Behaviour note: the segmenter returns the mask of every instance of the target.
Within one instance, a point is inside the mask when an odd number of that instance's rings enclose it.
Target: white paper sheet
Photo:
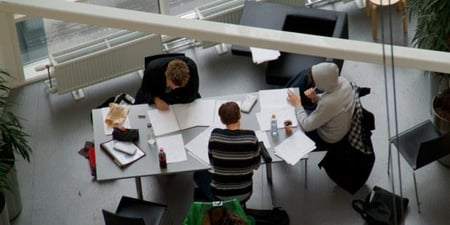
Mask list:
[[[188,143],[185,146],[188,151],[189,151],[204,162],[209,165],[208,146],[210,136],[213,129],[213,127],[209,127],[199,134]]]
[[[151,122],[156,136],[158,136],[174,132],[180,130],[178,123],[172,108],[169,108],[171,109],[167,111],[163,111],[156,109],[151,109],[147,111],[147,113],[149,117]]]
[[[277,146],[275,148],[275,154],[284,160],[289,164],[294,165],[302,158],[306,158],[308,153],[309,153],[315,149],[315,143],[308,137],[304,133],[304,132],[299,130],[292,135]]]
[[[186,151],[185,151],[183,139],[181,134],[177,134],[175,135],[171,135],[157,138],[158,147],[163,148],[166,154],[167,163],[172,163],[187,160]]]
[[[174,112],[177,119],[178,123],[180,129],[185,129],[197,126],[210,126],[213,120],[213,116],[215,104],[215,100],[208,100],[198,99],[193,102],[186,104],[176,104],[171,106]]]
[[[277,50],[266,49],[253,47],[250,47],[250,52],[251,50],[253,62],[259,64],[264,62],[278,59],[280,55],[280,52]]]
[[[283,128],[284,126],[284,121],[289,119],[292,123],[292,127],[296,127],[298,126],[298,122],[295,115],[295,111],[292,107],[287,109],[270,109],[272,110],[267,109],[263,111],[256,113],[256,116],[260,129],[264,131],[270,130],[271,126],[271,119],[273,114],[275,114],[277,119],[277,127],[279,128]]]
[[[104,130],[105,135],[112,135],[113,129],[113,127],[108,126],[105,122],[106,117],[109,111],[109,107],[106,107],[101,109],[102,113],[102,117]],[[130,121],[128,117],[127,115],[127,117],[122,124],[125,128],[131,128]]]
[[[288,88],[285,88],[281,89],[262,90],[258,91],[260,103],[261,111],[272,110],[289,108],[294,109],[294,108],[287,100],[287,96]]]

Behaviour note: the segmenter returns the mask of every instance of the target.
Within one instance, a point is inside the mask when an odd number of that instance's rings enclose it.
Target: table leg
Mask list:
[[[371,5],[369,0],[366,0],[366,5],[365,9],[367,17],[368,16],[370,16],[370,6],[371,8],[370,4]]]
[[[271,184],[272,182],[272,163],[268,163],[264,164],[266,165],[266,174],[268,182],[269,183]]]
[[[404,33],[407,33],[407,5],[406,0],[400,0],[401,11],[402,13],[403,30]]]
[[[143,200],[143,195],[142,188],[141,177],[136,177],[135,180],[136,185],[137,197],[138,199]]]
[[[377,39],[377,13],[376,15],[377,6],[375,4],[371,4],[371,18],[372,22],[371,20],[372,32],[372,36],[374,40]]]

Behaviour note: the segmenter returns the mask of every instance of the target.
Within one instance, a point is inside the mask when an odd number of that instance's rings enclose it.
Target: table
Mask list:
[[[407,10],[406,8],[407,4],[406,0],[366,0],[366,14],[371,16],[372,36],[374,40],[377,39],[377,18],[376,11],[378,6],[389,6],[397,4],[399,4],[399,8],[402,13],[403,30],[406,34],[407,30]]]
[[[143,199],[142,190],[141,177],[157,175],[163,175],[202,170],[206,170],[211,167],[200,160],[187,153],[187,160],[181,162],[169,164],[168,169],[162,169],[159,167],[158,154],[158,150],[154,147],[151,149],[147,142],[147,137],[146,126],[149,121],[146,111],[150,108],[146,103],[142,105],[131,105],[128,116],[132,128],[139,129],[139,140],[137,144],[147,155],[128,166],[122,169],[118,167],[100,147],[100,143],[102,143],[112,139],[112,135],[105,135],[103,125],[102,109],[96,109],[92,110],[94,138],[96,159],[96,166],[97,180],[101,181],[131,178],[135,179],[138,198]],[[139,118],[138,115],[145,115],[145,118]]]
[[[135,178],[137,197],[143,199],[141,177],[148,176],[173,174],[177,173],[197,171],[210,169],[209,165],[201,160],[187,150],[187,160],[175,163],[170,163],[167,169],[160,169],[158,159],[158,151],[155,146],[150,147],[147,142],[147,124],[149,121],[147,111],[152,107],[145,104],[140,105],[130,105],[128,117],[130,121],[131,128],[135,129],[139,129],[139,140],[137,144],[147,155],[124,168],[119,168],[107,154],[100,149],[100,144],[112,139],[112,135],[105,135],[102,109],[96,109],[92,110],[94,140],[95,146],[97,181],[103,181],[120,179]],[[259,100],[257,102],[250,113],[242,113],[241,120],[241,126],[246,129],[259,130],[259,126],[255,114],[260,111]],[[271,146],[268,150],[273,162],[282,162],[283,160],[274,154],[274,147],[287,138],[284,129],[280,129],[278,137],[271,137],[269,134],[269,139]],[[179,131],[182,135],[185,144],[194,138],[207,127],[195,127]],[[244,101],[246,94],[212,97],[205,99]],[[271,163],[267,163],[266,166],[268,182],[272,182],[272,171]],[[307,166],[306,159],[304,159],[305,163],[305,171]],[[139,115],[145,115],[145,118],[140,118]],[[305,172],[305,188],[307,177]],[[259,96],[256,91],[254,95]],[[295,133],[297,128],[293,128]]]

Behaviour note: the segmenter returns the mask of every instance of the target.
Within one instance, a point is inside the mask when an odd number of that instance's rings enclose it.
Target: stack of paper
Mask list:
[[[275,147],[275,154],[284,160],[289,164],[294,165],[302,158],[307,158],[307,154],[315,149],[315,143],[300,130],[296,132],[288,138],[283,141],[282,143]]]
[[[273,113],[276,115],[278,128],[284,127],[284,121],[289,119],[292,123],[293,127],[299,126],[295,114],[295,109],[287,100],[287,96],[288,88],[283,89],[279,89],[263,90],[259,91],[259,96],[261,111],[256,114],[257,120],[259,124],[261,130],[270,130],[270,124]]]
[[[159,148],[163,148],[166,155],[167,163],[170,163],[183,161],[187,160],[186,152],[184,148],[184,144],[183,139],[181,134],[176,134],[178,135],[173,135],[162,137],[157,138],[157,143]]]
[[[252,55],[253,62],[259,64],[268,61],[270,61],[278,59],[280,55],[280,52],[277,50],[264,49],[262,48],[250,47],[250,48]]]

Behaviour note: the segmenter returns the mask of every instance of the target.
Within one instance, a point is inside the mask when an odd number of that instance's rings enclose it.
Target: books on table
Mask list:
[[[258,92],[260,103],[260,112],[256,113],[257,120],[261,130],[270,130],[270,125],[271,119],[273,114],[275,114],[277,119],[277,127],[280,128],[284,127],[284,121],[289,119],[292,123],[293,128],[294,127],[298,126],[298,122],[296,118],[295,112],[295,108],[287,101],[288,88],[279,89],[261,90]],[[296,91],[298,94],[298,87]]]
[[[127,166],[136,161],[144,156],[145,156],[145,152],[140,149],[137,145],[131,142],[123,142],[115,140],[111,140],[100,144],[101,149],[107,153],[113,160],[118,166],[122,168]],[[129,148],[125,152],[123,148]],[[120,144],[120,150],[118,147]]]
[[[221,104],[229,100],[218,100],[198,99],[193,102],[185,104],[175,104],[170,106],[168,111],[163,111],[156,109],[151,109],[147,111],[149,117],[153,127],[156,136],[159,136],[194,127],[199,126],[209,126],[225,128],[225,127],[220,121],[218,114],[218,110]],[[239,105],[242,103],[239,101],[234,101]]]
[[[286,161],[288,164],[295,165],[300,159],[308,157],[308,154],[316,148],[315,142],[310,139],[303,131],[299,130],[279,144],[279,145],[275,147],[275,155]]]

